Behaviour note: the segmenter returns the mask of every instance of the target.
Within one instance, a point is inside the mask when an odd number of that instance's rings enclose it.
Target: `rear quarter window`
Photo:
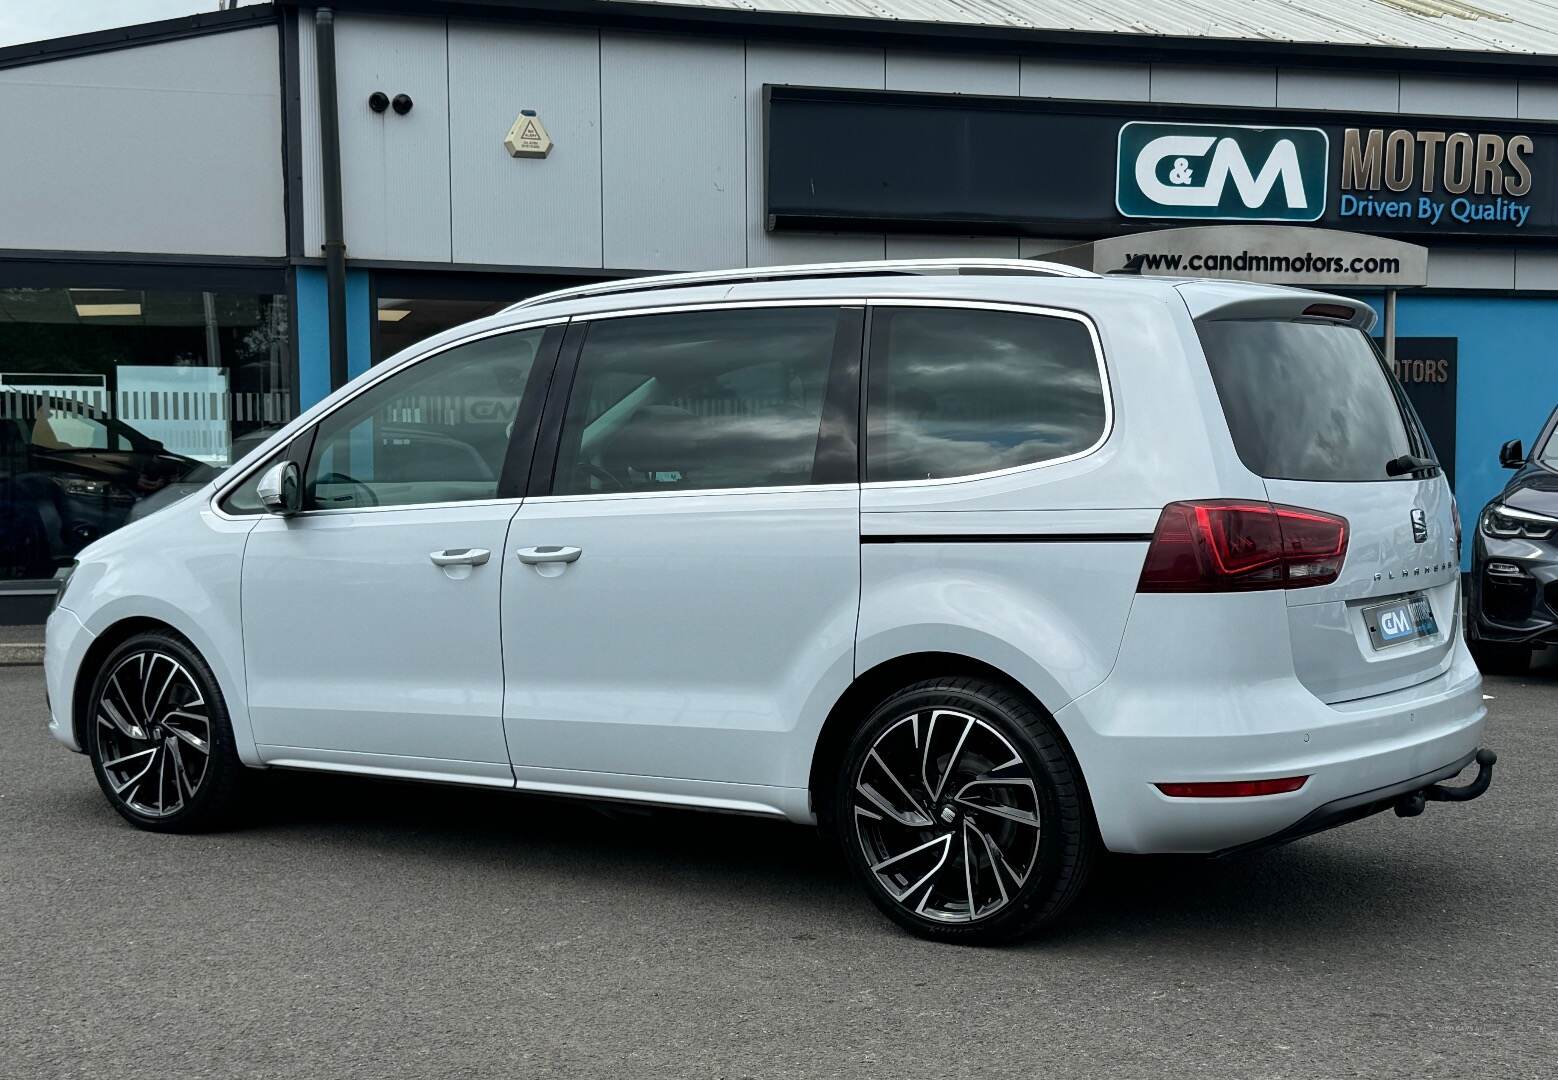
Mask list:
[[[1433,456],[1426,438],[1372,343],[1361,330],[1343,325],[1270,320],[1200,322],[1198,333],[1235,447],[1246,467],[1264,478],[1327,482],[1359,482],[1414,478],[1411,473],[1389,476],[1385,465],[1401,455]]]
[[[972,308],[880,306],[873,311],[867,384],[866,479],[872,482],[898,482],[971,476],[1073,456],[1096,446],[1107,430],[1108,408],[1100,361],[1089,327],[1078,318]]]

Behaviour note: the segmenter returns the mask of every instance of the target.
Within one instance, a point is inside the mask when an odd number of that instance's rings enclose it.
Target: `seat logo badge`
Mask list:
[[[1130,121],[1122,126],[1118,135],[1117,208],[1127,217],[1231,220],[1315,221],[1325,213],[1329,146],[1328,134],[1318,128],[1281,128]]]
[[[1415,543],[1425,543],[1428,538],[1428,530],[1425,511],[1419,508],[1414,508],[1410,512],[1413,538]]]

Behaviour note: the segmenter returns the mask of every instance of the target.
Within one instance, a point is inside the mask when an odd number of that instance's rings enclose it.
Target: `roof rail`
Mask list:
[[[1072,266],[1035,260],[999,258],[942,258],[938,259],[862,261],[763,267],[654,275],[576,286],[537,295],[516,303],[503,310],[510,311],[559,300],[694,286],[857,276],[963,274],[1030,274],[1044,276],[1091,278],[1099,275]]]

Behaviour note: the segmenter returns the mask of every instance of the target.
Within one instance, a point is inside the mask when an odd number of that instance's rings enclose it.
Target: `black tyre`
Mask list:
[[[1528,671],[1533,651],[1531,646],[1498,643],[1472,642],[1470,647],[1479,669],[1486,674],[1507,675],[1521,675]]]
[[[850,743],[826,819],[853,870],[881,911],[912,933],[932,939],[973,944],[995,944],[1029,936],[1057,919],[1082,891],[1098,846],[1080,774],[1049,718],[1006,687],[970,677],[927,680],[894,693],[876,707]]]
[[[136,827],[159,832],[192,832],[217,828],[231,821],[247,772],[237,755],[226,705],[208,665],[188,643],[170,632],[147,632],[124,641],[104,658],[83,707],[89,708],[86,744],[98,782],[114,808]]]

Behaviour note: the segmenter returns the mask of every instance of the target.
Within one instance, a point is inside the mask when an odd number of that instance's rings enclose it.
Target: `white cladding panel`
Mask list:
[[[1402,74],[1401,79],[1400,108],[1402,112],[1423,114],[1431,116],[1447,115],[1464,116],[1513,117],[1518,115],[1519,83],[1514,79],[1503,80],[1449,76]]]
[[[894,49],[886,53],[886,89],[894,90],[993,95],[1016,95],[1019,91],[1019,58],[1015,56],[964,56],[908,52]]]
[[[1371,111],[1479,112],[1496,118],[1558,114],[1556,84],[1301,69],[1075,62],[1032,57],[982,56],[531,26],[493,22],[348,16],[338,22],[347,242],[350,257],[503,266],[670,270],[901,256],[1038,254],[1064,244],[1056,240],[766,231],[762,86],[776,84],[1067,97],[1085,100],[1144,100]],[[318,254],[321,239],[312,22],[303,18],[301,29],[306,254]],[[1535,261],[1517,276],[1509,252],[1462,256],[1453,250],[1438,256],[1434,284],[1491,287],[1496,280],[1531,289],[1548,280]],[[509,158],[501,140],[521,108],[536,108],[555,143],[545,160]],[[372,89],[411,93],[417,104],[410,117],[374,116],[364,104]]]
[[[338,15],[335,29],[343,195],[343,220],[348,258],[415,260],[447,262],[451,260],[447,32],[444,20]],[[300,18],[300,69],[305,201],[305,255],[321,255],[323,231],[314,30],[312,19]],[[390,109],[375,114],[366,103],[376,89],[392,98],[403,92],[411,97],[414,107],[403,117]]]
[[[449,27],[450,173],[454,262],[467,263],[585,267],[602,266],[601,199],[600,36],[596,30],[548,29],[456,21]],[[523,108],[535,111],[554,144],[545,159],[512,158],[502,142]]]
[[[1355,111],[1396,112],[1400,104],[1400,78],[1396,73],[1346,72],[1283,68],[1277,72],[1277,107]]]
[[[743,102],[746,48],[741,40],[695,40],[648,34],[601,32],[601,96],[604,256],[606,265],[620,268],[685,270],[739,266],[745,262],[745,140],[750,137]]]
[[[279,37],[273,25],[0,69],[0,142],[8,162],[0,205],[0,248],[260,256],[285,254]]]
[[[1151,100],[1155,102],[1173,102],[1260,107],[1270,107],[1276,105],[1276,70],[1272,68],[1243,68],[1227,66],[1210,67],[1174,64],[1153,64],[1151,75]]]
[[[1151,65],[1143,63],[1091,63],[1031,57],[1021,59],[1019,91],[1022,96],[1113,100],[1148,100],[1151,92]]]

